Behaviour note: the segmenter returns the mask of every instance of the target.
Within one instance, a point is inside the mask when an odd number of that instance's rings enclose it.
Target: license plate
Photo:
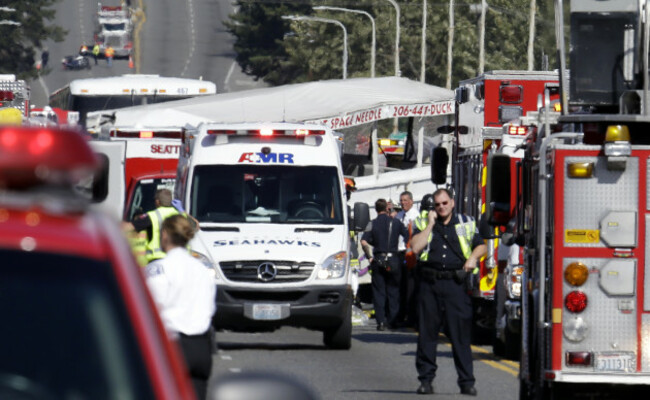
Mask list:
[[[595,362],[594,367],[595,371],[620,372],[634,372],[636,369],[635,354],[631,352],[609,352],[605,353],[595,353]]]
[[[277,304],[253,304],[253,319],[258,320],[277,320],[281,319],[282,311],[281,305]]]

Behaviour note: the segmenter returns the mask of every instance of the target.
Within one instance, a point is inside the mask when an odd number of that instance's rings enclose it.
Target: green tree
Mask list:
[[[12,12],[0,11],[0,19],[9,20],[19,22],[21,26],[11,25],[0,25],[0,73],[16,74],[21,80],[35,77],[39,74],[35,67],[36,49],[41,48],[44,41],[50,39],[58,42],[62,41],[67,33],[60,27],[48,23],[55,18],[55,11],[50,7],[60,0],[3,0],[2,6],[16,10]]]
[[[370,76],[371,25],[367,17],[349,12],[312,10],[312,6],[325,5],[366,11],[375,17],[377,31],[376,76],[391,76],[395,74],[395,9],[387,0],[239,0],[240,9],[228,26],[237,39],[235,49],[238,54],[238,61],[244,71],[274,85],[286,83],[342,78],[341,60],[343,36],[340,28],[336,25],[307,21],[288,21],[280,19],[284,15],[309,15],[338,20],[344,24],[348,33],[348,78]],[[485,45],[485,70],[508,69],[522,70],[527,68],[529,13],[530,0],[490,0],[486,18]],[[454,34],[452,70],[452,88],[460,81],[478,75],[480,0],[454,3]],[[446,84],[449,25],[449,1],[437,2],[428,1],[425,71],[427,83],[442,86]],[[401,10],[400,27],[400,75],[412,79],[419,79],[421,60],[422,0],[397,0]],[[542,55],[550,55],[550,68],[554,68],[553,2],[538,1],[536,20],[535,68],[540,69],[542,65]]]

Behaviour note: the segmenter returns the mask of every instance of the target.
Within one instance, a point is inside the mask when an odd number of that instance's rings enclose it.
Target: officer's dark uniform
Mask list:
[[[457,214],[454,214],[447,226],[438,220],[434,226],[426,263],[421,260],[418,264],[418,274],[420,278],[420,286],[418,310],[419,324],[419,332],[416,359],[416,365],[419,380],[423,382],[431,382],[435,376],[437,368],[436,359],[438,336],[442,326],[446,325],[445,333],[451,342],[455,366],[458,374],[458,384],[461,388],[474,386],[475,380],[473,373],[471,346],[472,308],[471,299],[465,288],[464,279],[467,274],[462,270],[466,260],[463,254],[455,227],[460,221]],[[476,229],[471,242],[471,249],[485,243]],[[420,232],[417,228],[415,234]]]
[[[400,235],[408,241],[408,229],[398,220],[393,218],[386,214],[379,214],[377,218],[372,221],[372,230],[363,233],[362,239],[373,247],[372,280],[372,291],[375,314],[377,324],[394,324],[400,305],[400,263],[398,253],[398,239]],[[390,267],[390,271],[378,266],[376,261],[386,255],[388,253],[388,263]],[[392,222],[389,244],[389,226]],[[388,313],[385,311],[388,304]]]

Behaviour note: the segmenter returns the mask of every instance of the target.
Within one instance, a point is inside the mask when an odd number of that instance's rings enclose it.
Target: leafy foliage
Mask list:
[[[35,66],[36,49],[41,48],[44,41],[50,39],[58,42],[63,40],[64,36],[67,32],[58,26],[47,24],[54,19],[55,13],[51,6],[60,0],[2,0],[2,6],[17,10],[12,12],[0,10],[0,20],[8,20],[21,23],[20,26],[6,24],[0,25],[0,73],[16,74],[21,79],[26,79],[36,77],[38,73]]]
[[[376,76],[391,76],[395,74],[395,9],[388,0],[238,0],[239,12],[232,15],[227,25],[236,38],[235,50],[238,54],[237,60],[244,71],[273,85],[342,77],[342,29],[334,24],[311,21],[293,21],[282,19],[282,16],[299,15],[334,19],[343,23],[348,33],[348,77],[370,76],[371,23],[368,17],[357,13],[327,10],[313,10],[313,6],[328,6],[366,11],[375,18],[376,26]],[[530,0],[490,0],[486,16],[485,45],[485,70],[509,69],[522,70],[528,67],[528,37]],[[479,59],[480,0],[455,2],[452,74],[452,88],[460,81],[478,75]],[[427,83],[444,87],[447,77],[447,61],[449,29],[449,1],[435,2],[427,0],[427,12],[425,73]],[[421,62],[422,0],[397,0],[401,10],[400,25],[400,75],[412,79],[419,79]],[[552,2],[537,1],[534,69],[542,69],[544,55],[550,55],[549,68],[555,68],[554,60],[555,46]]]

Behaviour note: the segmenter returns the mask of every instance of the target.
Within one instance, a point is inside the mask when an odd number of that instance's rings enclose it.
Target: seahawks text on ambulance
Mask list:
[[[288,246],[311,247],[322,247],[320,242],[305,241],[303,240],[281,239],[244,239],[240,240],[234,239],[236,240],[218,240],[213,243],[214,247],[230,246],[257,245],[267,245]]]

